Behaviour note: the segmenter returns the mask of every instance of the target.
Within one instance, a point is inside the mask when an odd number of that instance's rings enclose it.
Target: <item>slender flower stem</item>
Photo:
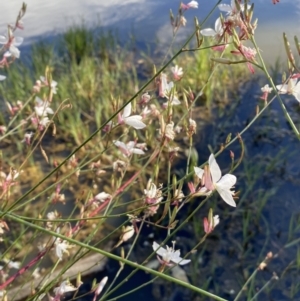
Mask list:
[[[46,250],[39,252],[39,254],[22,268],[18,270],[18,272],[12,276],[3,283],[0,286],[0,291],[4,290],[5,288],[17,278],[23,274],[30,268],[33,266],[42,259],[45,254],[49,251],[52,246],[51,247],[46,249]]]
[[[262,294],[260,293],[263,292],[274,280],[278,280],[279,279],[277,275],[275,273],[264,285],[250,300],[250,301],[257,300],[258,295]]]
[[[263,70],[273,89],[276,95],[285,116],[295,134],[298,139],[300,140],[300,134],[294,123],[291,118],[282,100],[280,95],[277,90],[276,86],[275,86],[271,77],[269,74],[262,57],[259,49],[256,43],[254,36],[252,34],[251,39],[251,41],[253,44],[255,48],[260,59]]]
[[[100,254],[114,260],[121,262],[130,266],[137,269],[144,271],[153,275],[190,289],[195,292],[206,296],[211,298],[215,300],[223,301],[227,301],[227,300],[215,295],[208,292],[190,284],[180,280],[154,270],[147,267],[131,261],[127,259],[120,257],[109,252],[86,244],[74,239],[66,237],[56,232],[44,229],[44,228],[21,219],[15,215],[7,212],[6,216],[10,219],[21,224],[28,226],[35,229],[52,236],[60,238],[67,241],[72,244],[82,247]],[[1,290],[5,288],[8,284],[2,284],[0,287]],[[194,211],[190,216],[194,215]]]

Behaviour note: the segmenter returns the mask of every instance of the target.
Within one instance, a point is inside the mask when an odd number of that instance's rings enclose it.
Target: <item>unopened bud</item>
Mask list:
[[[230,132],[227,136],[225,143],[226,144],[227,144],[231,141],[231,137],[232,135]]]
[[[170,8],[170,21],[172,26],[174,26],[174,19],[175,21],[174,16],[172,11]]]
[[[133,226],[125,226],[127,227],[123,228],[123,232],[120,238],[121,241],[122,239],[122,242],[125,242],[131,238],[134,234],[135,233],[134,228]]]
[[[197,125],[195,121],[194,120],[190,118],[189,121],[189,125],[187,133],[188,136],[190,137],[194,134],[196,133],[196,129]]]
[[[298,39],[296,35],[294,38],[294,39],[297,50],[299,55],[300,55],[300,44]]]
[[[288,58],[288,60],[291,65],[289,69],[290,69],[290,72],[293,72],[293,68],[297,68],[295,66],[295,60],[290,47],[290,44],[285,33],[283,33],[284,44],[285,48]]]

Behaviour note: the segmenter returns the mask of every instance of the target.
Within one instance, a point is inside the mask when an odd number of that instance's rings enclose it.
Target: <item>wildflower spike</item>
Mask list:
[[[300,55],[300,44],[298,39],[296,35],[294,38],[294,39],[297,50],[299,55]]]
[[[297,67],[295,65],[295,60],[290,47],[290,44],[285,33],[283,33],[284,44],[288,59],[294,69],[291,70],[290,69],[291,74],[294,70],[295,69],[297,69]]]

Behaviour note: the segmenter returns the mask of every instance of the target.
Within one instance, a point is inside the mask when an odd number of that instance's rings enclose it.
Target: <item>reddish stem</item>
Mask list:
[[[17,271],[17,273],[12,276],[8,279],[2,284],[0,286],[0,291],[4,290],[4,289],[18,277],[22,275],[25,272],[31,267],[37,263],[50,249],[50,248],[47,249],[38,253],[38,255],[23,267]]]

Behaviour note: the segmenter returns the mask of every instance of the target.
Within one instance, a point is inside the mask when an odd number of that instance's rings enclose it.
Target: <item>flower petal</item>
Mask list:
[[[223,29],[222,24],[220,17],[215,21],[215,29],[216,33],[221,35],[223,33]]]
[[[116,145],[116,146],[127,150],[127,146],[125,145],[126,144],[120,141],[115,140],[115,141],[112,142]]]
[[[203,176],[204,172],[204,170],[203,169],[198,167],[194,167],[194,171],[198,178],[201,180]]]
[[[8,40],[5,36],[1,35],[0,36],[0,44],[5,44],[9,41]]]
[[[237,179],[236,176],[235,176],[231,174],[227,174],[223,176],[217,184],[220,187],[227,188],[229,189],[235,185]]]
[[[206,28],[200,31],[200,33],[204,36],[212,36],[212,37],[216,35],[216,31],[214,29],[210,28]]]
[[[224,201],[229,205],[233,207],[236,207],[236,204],[230,191],[227,187],[227,189],[223,187],[218,187],[220,186],[216,185],[216,188],[218,192]]]
[[[175,255],[177,251],[176,251],[174,255],[172,256],[171,261],[177,264],[182,265],[188,264],[191,260],[189,259],[183,259],[179,256],[173,256]]]
[[[146,127],[146,125],[141,121],[142,117],[143,116],[138,115],[135,115],[125,118],[125,123],[135,128],[136,129],[142,129]]]
[[[24,39],[23,37],[15,37],[14,40],[13,44],[16,46],[19,46],[23,43]]]
[[[222,175],[221,171],[218,164],[217,163],[213,154],[211,154],[209,158],[209,164],[210,172],[212,176],[212,179],[213,183],[217,183],[220,179]]]
[[[286,84],[282,85],[276,85],[276,87],[278,91],[279,94],[286,94],[288,91],[288,85]]]
[[[142,150],[137,148],[134,148],[130,151],[135,154],[140,154],[141,155],[146,153]]]
[[[166,252],[166,248],[165,250],[162,246],[161,248],[160,245],[158,243],[154,242],[153,241],[153,246],[152,244],[153,249],[156,253],[158,255],[163,256],[161,257],[165,256]]]
[[[130,116],[131,112],[131,106],[132,108],[131,103],[128,103],[125,107],[123,111],[122,117],[125,118]]]
[[[230,5],[226,4],[219,4],[218,6],[219,10],[225,12],[230,13],[232,11],[232,7]]]

